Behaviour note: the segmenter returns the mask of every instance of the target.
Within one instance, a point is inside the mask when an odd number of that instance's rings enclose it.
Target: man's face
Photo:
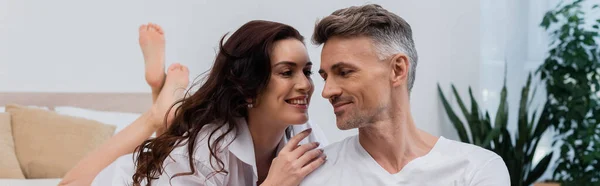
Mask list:
[[[389,108],[391,90],[392,86],[391,81],[391,74],[392,70],[388,62],[380,61],[377,55],[375,48],[371,39],[365,36],[358,37],[332,37],[324,44],[321,56],[321,64],[319,72],[321,76],[325,81],[325,86],[322,93],[323,97],[329,100],[334,108],[334,112],[336,116],[336,122],[339,129],[343,130],[362,127],[368,124],[381,120],[381,117],[386,115],[385,111]]]

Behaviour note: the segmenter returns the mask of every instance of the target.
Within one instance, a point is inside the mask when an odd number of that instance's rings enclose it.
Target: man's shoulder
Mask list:
[[[438,158],[441,164],[445,164],[446,166],[461,167],[465,170],[465,179],[478,179],[480,172],[491,172],[503,178],[502,176],[507,175],[508,171],[503,159],[499,155],[492,151],[479,146],[462,142],[447,139],[440,137],[441,142],[438,154],[442,154],[441,158]]]
[[[470,181],[472,183],[487,183],[491,185],[497,184],[500,185],[510,185],[510,178],[508,170],[502,157],[492,151],[479,146],[462,142],[452,140],[444,139],[446,152],[442,152],[449,154],[451,159],[461,162],[466,162],[466,175],[465,179]]]
[[[443,154],[454,157],[460,157],[475,161],[479,163],[483,163],[488,161],[492,159],[501,158],[494,152],[479,146],[458,141],[448,139],[440,137],[441,142],[440,146],[442,146],[441,150]]]
[[[359,137],[355,135],[353,136],[349,136],[342,140],[328,145],[323,148],[325,156],[326,154],[328,162],[331,159],[336,159],[340,157],[340,155],[346,154],[345,152],[349,150],[353,150],[352,148],[354,147],[354,143],[357,142],[357,137]]]
[[[345,166],[352,165],[347,161],[353,161],[351,157],[355,149],[354,145],[357,141],[357,135],[346,138],[342,140],[331,144],[323,148],[324,153],[327,157],[325,163],[318,168],[307,176],[303,181],[301,185],[312,185],[320,183],[323,183],[324,180],[328,180],[334,173],[335,175],[335,170],[342,170],[346,168],[341,166]]]

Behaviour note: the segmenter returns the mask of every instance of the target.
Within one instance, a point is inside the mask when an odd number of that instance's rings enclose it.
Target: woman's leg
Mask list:
[[[153,113],[163,114],[161,115],[154,115],[156,120],[159,125],[154,127],[156,130],[156,136],[160,136],[166,130],[173,120],[174,114],[178,106],[177,104],[171,109],[168,115],[166,114],[174,103],[184,97],[187,88],[189,83],[189,71],[187,67],[178,63],[170,65],[166,79],[165,85],[163,87],[154,104],[152,108]],[[164,122],[166,118],[166,123]]]
[[[157,136],[161,134],[167,126],[165,126],[165,116],[167,116],[167,124],[169,124],[173,117],[175,106],[168,115],[166,113],[172,104],[183,97],[189,82],[189,73],[188,68],[179,64],[174,64],[169,67],[165,84],[157,98],[151,109],[145,113],[131,124],[115,135],[108,140],[98,148],[89,154],[67,173],[59,185],[90,185],[98,173],[108,166],[118,158],[123,155],[128,154],[133,152],[137,146],[150,137],[152,133],[157,132]]]
[[[152,91],[152,98],[153,104],[157,99],[159,94],[165,82],[165,39],[163,30],[160,26],[152,23],[148,23],[147,25],[141,25],[139,29],[139,43],[143,54],[145,65],[145,78]]]

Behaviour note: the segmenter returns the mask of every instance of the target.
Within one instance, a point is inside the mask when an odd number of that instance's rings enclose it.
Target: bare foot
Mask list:
[[[165,82],[165,61],[165,41],[164,34],[162,28],[158,25],[151,23],[145,25],[141,25],[139,29],[139,43],[144,57],[145,65],[145,78],[148,84],[152,88],[152,93],[153,103],[155,102]]]
[[[179,105],[174,106],[171,110],[167,116],[167,112],[175,102],[183,98],[186,90],[189,83],[189,71],[187,67],[178,63],[176,63],[169,66],[165,83],[155,103],[153,104],[152,109],[155,121],[151,123],[161,124],[158,126],[156,126],[157,130],[157,136],[159,136],[171,123],[174,117],[175,111]],[[167,117],[167,122],[165,126],[165,116]]]

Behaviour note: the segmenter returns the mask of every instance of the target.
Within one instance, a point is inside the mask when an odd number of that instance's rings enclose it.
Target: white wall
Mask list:
[[[163,25],[167,36],[167,63],[180,62],[190,67],[191,79],[210,68],[219,38],[227,32],[233,31],[246,22],[253,19],[262,19],[278,21],[292,25],[309,39],[316,20],[329,14],[334,10],[352,5],[366,4],[361,0],[309,1],[287,1],[265,0],[257,2],[226,0],[147,1],[141,0],[119,1],[115,0],[93,1],[60,0],[54,1],[31,0],[0,0],[0,92],[34,91],[39,92],[150,92],[144,81],[142,56],[137,45],[137,29],[140,24],[151,21]],[[440,82],[444,89],[448,91],[450,81],[456,83],[460,90],[466,90],[467,85],[473,85],[477,91],[480,49],[479,25],[480,3],[475,0],[456,1],[434,0],[425,2],[416,0],[388,1],[375,0],[370,2],[377,3],[405,18],[412,26],[420,59],[417,72],[417,79],[412,96],[413,114],[419,127],[434,134],[455,138],[454,130],[447,121],[436,92],[436,83]],[[315,76],[316,93],[310,111],[312,121],[320,124],[333,142],[339,140],[357,131],[340,131],[336,128],[331,106],[320,95],[324,82]],[[318,66],[320,62],[320,47],[307,45],[311,58]]]

